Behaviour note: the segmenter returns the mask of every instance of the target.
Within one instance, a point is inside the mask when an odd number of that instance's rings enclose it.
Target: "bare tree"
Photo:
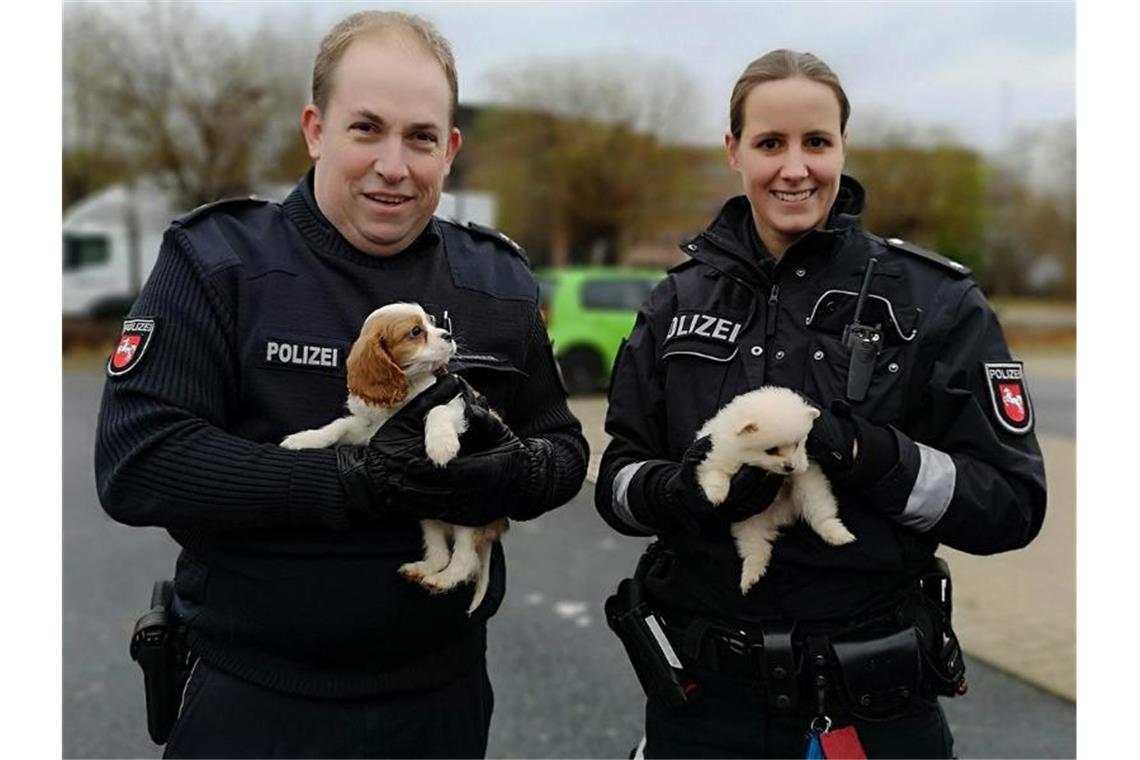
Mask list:
[[[65,8],[64,53],[65,141],[72,147],[117,156],[131,174],[150,173],[176,194],[179,204],[188,207],[226,196],[248,192],[264,172],[264,164],[274,153],[272,147],[297,130],[296,115],[304,101],[304,76],[298,77],[298,43],[264,27],[247,38],[240,38],[222,24],[205,18],[191,5],[179,3],[151,3],[143,5],[66,4]]]
[[[674,65],[624,57],[603,57],[550,59],[506,67],[491,77],[492,90],[502,107],[484,109],[474,133],[471,181],[498,194],[505,217],[498,222],[518,236],[526,246],[549,253],[550,264],[561,265],[575,259],[614,264],[621,249],[678,208],[692,167],[670,141],[685,131],[687,115],[693,113],[694,89],[690,79]]]

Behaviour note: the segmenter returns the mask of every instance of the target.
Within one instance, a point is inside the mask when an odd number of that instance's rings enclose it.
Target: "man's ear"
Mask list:
[[[301,116],[301,123],[302,133],[305,139],[309,156],[315,161],[320,158],[324,124],[322,114],[315,104],[309,104],[303,110]]]
[[[445,161],[446,163],[445,176],[449,175],[454,160],[462,145],[462,136],[460,131],[457,127],[453,127],[448,137],[446,148]]]

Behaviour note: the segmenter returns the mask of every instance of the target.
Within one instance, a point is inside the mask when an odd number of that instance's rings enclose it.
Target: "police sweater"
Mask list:
[[[514,503],[506,493],[504,510],[511,518],[530,519],[571,499],[583,482],[587,455],[579,424],[567,408],[548,339],[537,314],[537,287],[521,254],[494,233],[434,219],[405,252],[386,258],[366,256],[352,247],[316,208],[311,172],[282,204],[246,201],[222,203],[182,218],[166,232],[158,261],[128,320],[122,345],[135,342],[128,361],[118,352],[109,363],[95,449],[98,492],[106,512],[122,523],[165,527],[183,548],[176,567],[176,608],[187,623],[192,649],[216,666],[276,690],[335,697],[431,687],[479,663],[485,649],[485,624],[503,598],[505,568],[501,546],[495,548],[489,594],[472,617],[467,616],[471,585],[437,597],[396,575],[398,566],[422,556],[421,530],[415,520],[386,517],[367,522],[350,520],[333,450],[288,451],[277,445],[289,433],[320,426],[345,413],[345,357],[367,314],[390,301],[418,301],[455,335],[460,350],[452,367],[482,392],[521,438],[539,437],[550,443],[549,488],[538,503]]]

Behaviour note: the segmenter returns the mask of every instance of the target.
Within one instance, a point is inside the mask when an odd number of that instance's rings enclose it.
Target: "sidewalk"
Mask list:
[[[972,656],[1067,700],[1076,700],[1076,545],[1075,440],[1064,436],[1039,435],[1047,471],[1049,507],[1043,531],[1027,549],[989,557],[974,557],[943,547],[938,552],[952,567],[955,600],[954,625],[964,648]],[[596,482],[598,464],[608,439],[603,429],[606,401],[602,396],[572,399],[571,408],[581,422],[590,447],[589,482]],[[1064,380],[1076,376],[1072,353],[1016,353],[1025,363],[1028,376]]]

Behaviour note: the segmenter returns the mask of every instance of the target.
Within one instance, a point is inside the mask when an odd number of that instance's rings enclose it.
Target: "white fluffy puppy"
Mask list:
[[[281,446],[292,449],[322,448],[339,444],[366,445],[376,431],[404,405],[444,375],[455,345],[449,333],[434,325],[434,318],[415,303],[393,303],[373,311],[366,319],[346,361],[349,414],[318,428],[295,433],[282,440]],[[475,593],[467,613],[477,609],[488,588],[491,546],[507,529],[507,520],[503,519],[476,528],[457,526],[437,520],[421,520],[425,552],[423,560],[400,566],[400,574],[435,593],[443,593],[466,581],[476,579]],[[462,394],[448,403],[432,408],[425,417],[425,450],[432,462],[442,468],[457,455],[460,447],[459,437],[467,428]]]
[[[744,594],[765,574],[772,554],[772,545],[782,527],[791,525],[799,516],[830,545],[842,545],[856,540],[837,517],[838,506],[826,477],[818,465],[806,458],[806,438],[820,412],[789,388],[767,386],[736,397],[703,425],[696,437],[710,435],[712,447],[697,469],[698,482],[712,504],[719,505],[727,497],[732,476],[745,464],[787,477],[777,497],[767,509],[745,520],[733,524],[731,529],[743,562],[741,590]]]

